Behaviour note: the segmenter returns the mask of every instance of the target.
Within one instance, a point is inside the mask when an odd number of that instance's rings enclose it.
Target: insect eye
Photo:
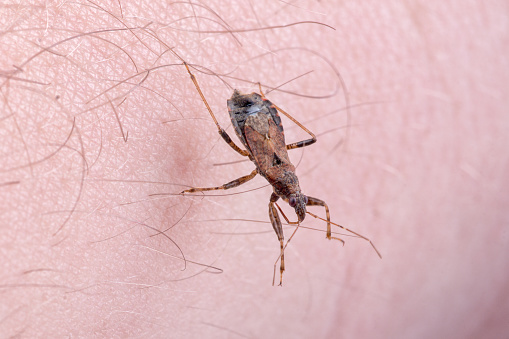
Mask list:
[[[304,196],[304,200],[306,205],[308,204],[308,197],[306,196]]]
[[[296,198],[294,197],[290,197],[289,201],[289,205],[292,207],[295,207],[296,203]]]

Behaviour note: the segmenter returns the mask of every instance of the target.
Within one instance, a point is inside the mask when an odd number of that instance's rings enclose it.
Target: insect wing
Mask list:
[[[235,106],[235,103],[234,103],[229,100],[228,101],[228,111],[231,119],[232,125],[234,128],[235,132],[239,139],[245,147],[249,149],[249,147],[243,134],[243,130],[245,119],[244,115],[239,115],[238,110]]]
[[[244,136],[256,164],[262,175],[274,167],[278,167],[282,165],[291,165],[286,148],[284,136],[284,133],[280,131],[278,127],[272,119],[268,118],[268,133],[266,134],[262,133],[250,124],[246,123],[244,130]]]

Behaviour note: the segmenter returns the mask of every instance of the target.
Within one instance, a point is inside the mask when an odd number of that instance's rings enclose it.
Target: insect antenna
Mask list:
[[[327,220],[316,215],[308,211],[305,212],[317,219],[327,222],[329,222],[334,225],[339,227],[369,242],[378,256],[382,259],[382,257],[380,253],[377,249],[372,241],[368,238],[360,234],[345,227],[333,222],[327,221]]]

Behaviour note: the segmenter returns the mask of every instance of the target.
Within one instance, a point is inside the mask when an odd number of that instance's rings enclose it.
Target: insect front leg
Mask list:
[[[308,196],[308,201],[306,205],[309,206],[322,206],[324,207],[326,212],[327,226],[327,231],[326,235],[327,239],[335,239],[341,241],[344,246],[345,241],[341,239],[336,237],[332,237],[331,233],[331,229],[330,214],[328,206],[325,202],[319,199],[312,197]]]
[[[194,75],[190,70],[188,65],[185,61],[183,66],[185,66],[201,98],[213,120],[217,128],[220,135],[227,144],[238,153],[243,156],[249,156],[249,152],[242,149],[234,143],[230,137],[222,127],[219,124],[208,103]]]
[[[249,175],[247,175],[239,178],[227,183],[220,186],[214,187],[203,188],[199,187],[194,187],[183,191],[179,194],[208,191],[217,190],[225,190],[239,186],[250,180],[254,178],[258,172],[255,168]]]
[[[273,284],[274,286],[275,275],[275,271],[278,260],[280,259],[280,282],[279,286],[282,286],[282,281],[283,273],[285,269],[284,260],[284,237],[282,225],[275,204],[279,197],[274,193],[272,193],[269,204],[269,217],[274,230],[276,233],[280,242],[280,256],[276,261],[274,265],[274,271]]]

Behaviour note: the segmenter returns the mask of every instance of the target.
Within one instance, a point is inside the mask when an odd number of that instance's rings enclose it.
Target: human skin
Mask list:
[[[508,3],[492,1],[489,8],[474,1],[306,2],[298,8],[277,2],[207,2],[208,8],[152,0],[141,6],[131,3],[98,5],[92,2],[54,3],[25,6],[1,5],[1,19],[0,212],[0,337],[201,337],[440,338],[500,337],[509,330],[508,215],[509,163],[508,148]],[[324,239],[325,224],[308,216],[303,224],[316,230],[299,229],[285,252],[287,266],[282,287],[272,287],[272,276],[280,245],[268,221],[269,187],[234,195],[266,184],[261,176],[223,196],[189,197],[170,195],[190,186],[216,186],[251,172],[252,163],[223,164],[243,159],[222,141],[180,60],[168,47],[189,63],[220,124],[233,136],[225,105],[232,90],[209,72],[227,75],[223,80],[245,92],[258,91],[257,86],[230,76],[275,87],[309,71],[314,71],[286,85],[266,96],[319,135],[317,144],[292,152],[303,192],[328,202],[333,220],[371,238],[384,257],[380,260],[367,242],[340,235],[347,245]],[[262,31],[219,34],[202,31],[223,30],[225,23],[235,28],[268,28]],[[288,143],[308,137],[284,119]],[[337,30],[311,23],[276,28],[267,27],[305,21],[324,22]],[[283,207],[292,221],[296,219],[291,209]],[[348,89],[346,98],[337,69]],[[314,213],[325,215],[320,208],[309,208]],[[287,240],[294,228],[285,228]],[[344,108],[350,102],[350,119]]]

